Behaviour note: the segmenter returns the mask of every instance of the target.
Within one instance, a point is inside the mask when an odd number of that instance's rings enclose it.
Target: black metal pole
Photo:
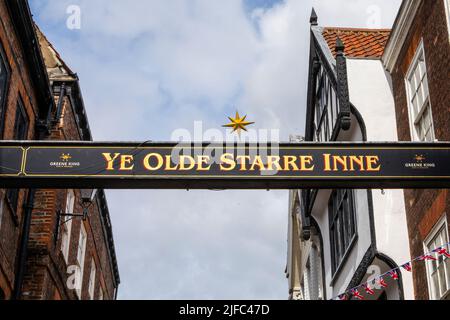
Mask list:
[[[27,202],[24,208],[24,214],[22,231],[20,239],[20,245],[18,255],[17,267],[15,275],[14,288],[11,300],[21,300],[23,281],[26,269],[27,258],[28,250],[28,242],[30,231],[34,198],[36,189],[29,189]]]

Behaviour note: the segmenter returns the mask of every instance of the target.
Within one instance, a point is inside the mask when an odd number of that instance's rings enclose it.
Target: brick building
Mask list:
[[[413,0],[403,2],[398,14],[383,57],[384,66],[391,76],[394,95],[398,135],[400,141],[450,141],[450,86],[449,82],[450,72],[450,0],[437,0],[431,1]],[[411,257],[416,257],[436,247],[449,242],[450,196],[449,190],[405,190],[405,201],[410,239]],[[415,299],[450,299],[450,259],[440,256],[438,261],[416,262],[413,265]]]
[[[46,117],[53,104],[53,100],[40,51],[32,31],[32,23],[30,14],[25,9],[22,3],[18,1],[0,1],[0,127],[2,139],[7,140],[15,140],[38,139],[45,134]],[[19,262],[23,257],[21,247],[23,240],[23,228],[26,216],[29,216],[29,211],[32,195],[31,190],[3,189],[0,192],[0,298],[8,299],[13,297],[19,274]]]
[[[289,283],[289,298],[310,300],[338,298],[351,289],[369,282],[374,291],[360,289],[362,298],[369,300],[395,300],[413,298],[411,273],[399,274],[397,280],[385,277],[386,287],[380,285],[377,276],[396,268],[409,259],[409,246],[403,190],[329,189],[290,191],[288,226],[288,257],[286,273]],[[310,20],[311,25],[308,85],[305,131],[304,141],[320,142],[343,141],[398,141],[394,99],[381,59],[391,30],[376,29],[323,27],[318,24],[318,17],[313,10]],[[345,294],[343,298],[354,298]],[[379,129],[383,122],[383,130]]]
[[[120,281],[113,240],[111,223],[104,191],[100,190],[88,201],[82,201],[82,193],[90,190],[42,190],[38,189],[22,190],[8,189],[0,191],[0,299],[115,299]],[[1,0],[0,5],[0,127],[3,140],[92,140],[77,76],[70,70],[44,36],[34,25],[27,1],[7,1]],[[87,213],[83,216],[69,216],[80,214]]]

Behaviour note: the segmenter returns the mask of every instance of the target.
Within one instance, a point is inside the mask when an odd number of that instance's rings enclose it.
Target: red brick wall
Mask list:
[[[67,289],[67,268],[71,265],[76,265],[77,253],[81,222],[83,223],[88,237],[85,258],[82,286],[81,299],[88,299],[88,286],[92,258],[96,264],[95,292],[93,297],[98,298],[100,284],[104,293],[104,299],[114,299],[113,271],[110,264],[107,242],[103,235],[103,229],[98,206],[94,203],[89,209],[89,218],[85,221],[75,217],[72,221],[70,245],[68,263],[66,263],[61,251],[61,228],[55,245],[54,240],[54,232],[56,224],[56,213],[59,210],[64,213],[66,204],[67,190],[38,190],[33,211],[32,224],[30,233],[29,250],[30,257],[27,264],[27,275],[23,287],[24,299],[53,299],[57,297],[64,299],[78,299],[75,290]],[[52,131],[49,140],[80,140],[73,109],[68,98],[64,98],[62,118]],[[81,205],[81,196],[79,190],[75,190],[75,199],[74,213],[80,213],[84,210]]]
[[[22,99],[29,121],[28,138],[32,139],[34,136],[34,130],[35,116],[38,110],[33,86],[29,77],[28,68],[24,62],[22,49],[16,35],[4,0],[0,0],[0,44],[5,54],[11,70],[11,76],[8,87],[5,109],[5,114],[3,132],[0,133],[1,139],[12,139],[14,130],[14,126],[17,104],[19,97]],[[21,190],[19,193],[18,205],[16,214],[14,214],[5,198],[5,190],[0,188],[0,200],[3,204],[0,215],[0,289],[4,291],[6,295],[6,299],[9,299],[14,285],[14,276],[16,264],[16,255],[19,242],[22,219],[23,207],[27,194],[26,190]]]
[[[443,141],[450,141],[450,88],[449,84],[450,70],[450,51],[449,36],[443,0],[435,1],[423,1],[414,20],[392,75],[399,139],[403,141],[411,140],[405,83],[404,79],[413,57],[422,38],[423,40],[429,84],[430,98],[436,139]],[[446,190],[406,190],[405,195],[408,227],[410,239],[411,256],[415,257],[423,253],[423,241],[437,221],[445,214],[450,222],[450,198]],[[429,299],[425,265],[422,261],[413,264],[413,274],[415,295],[417,299]]]

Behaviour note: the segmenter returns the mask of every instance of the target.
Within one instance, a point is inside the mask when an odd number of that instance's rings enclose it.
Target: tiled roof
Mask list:
[[[345,47],[345,54],[347,57],[358,58],[381,58],[388,40],[390,33],[390,29],[370,29],[348,28],[342,28],[324,27],[322,34],[328,45],[334,57],[335,55],[335,48],[337,37],[341,39]]]

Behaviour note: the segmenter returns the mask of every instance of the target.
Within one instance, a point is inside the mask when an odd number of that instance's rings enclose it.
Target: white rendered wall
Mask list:
[[[368,141],[398,141],[394,100],[388,80],[380,60],[347,59],[347,65],[350,100],[360,113],[365,122]],[[384,194],[379,190],[372,190],[376,241],[377,250],[391,258],[399,265],[410,260],[410,253],[403,190],[384,190]],[[414,299],[412,277],[410,272],[403,272],[404,299]]]
[[[318,193],[313,207],[312,214],[319,226],[323,239],[324,262],[325,270],[325,287],[328,299],[344,292],[351,280],[363,258],[371,244],[370,223],[369,217],[368,198],[367,190],[354,190],[355,209],[357,228],[357,239],[348,254],[340,270],[332,283],[331,258],[329,232],[329,223],[328,202],[330,197],[331,191],[322,189]],[[341,131],[337,140],[340,141],[362,141],[362,135],[359,127],[356,118],[352,116],[351,127],[349,131]]]

